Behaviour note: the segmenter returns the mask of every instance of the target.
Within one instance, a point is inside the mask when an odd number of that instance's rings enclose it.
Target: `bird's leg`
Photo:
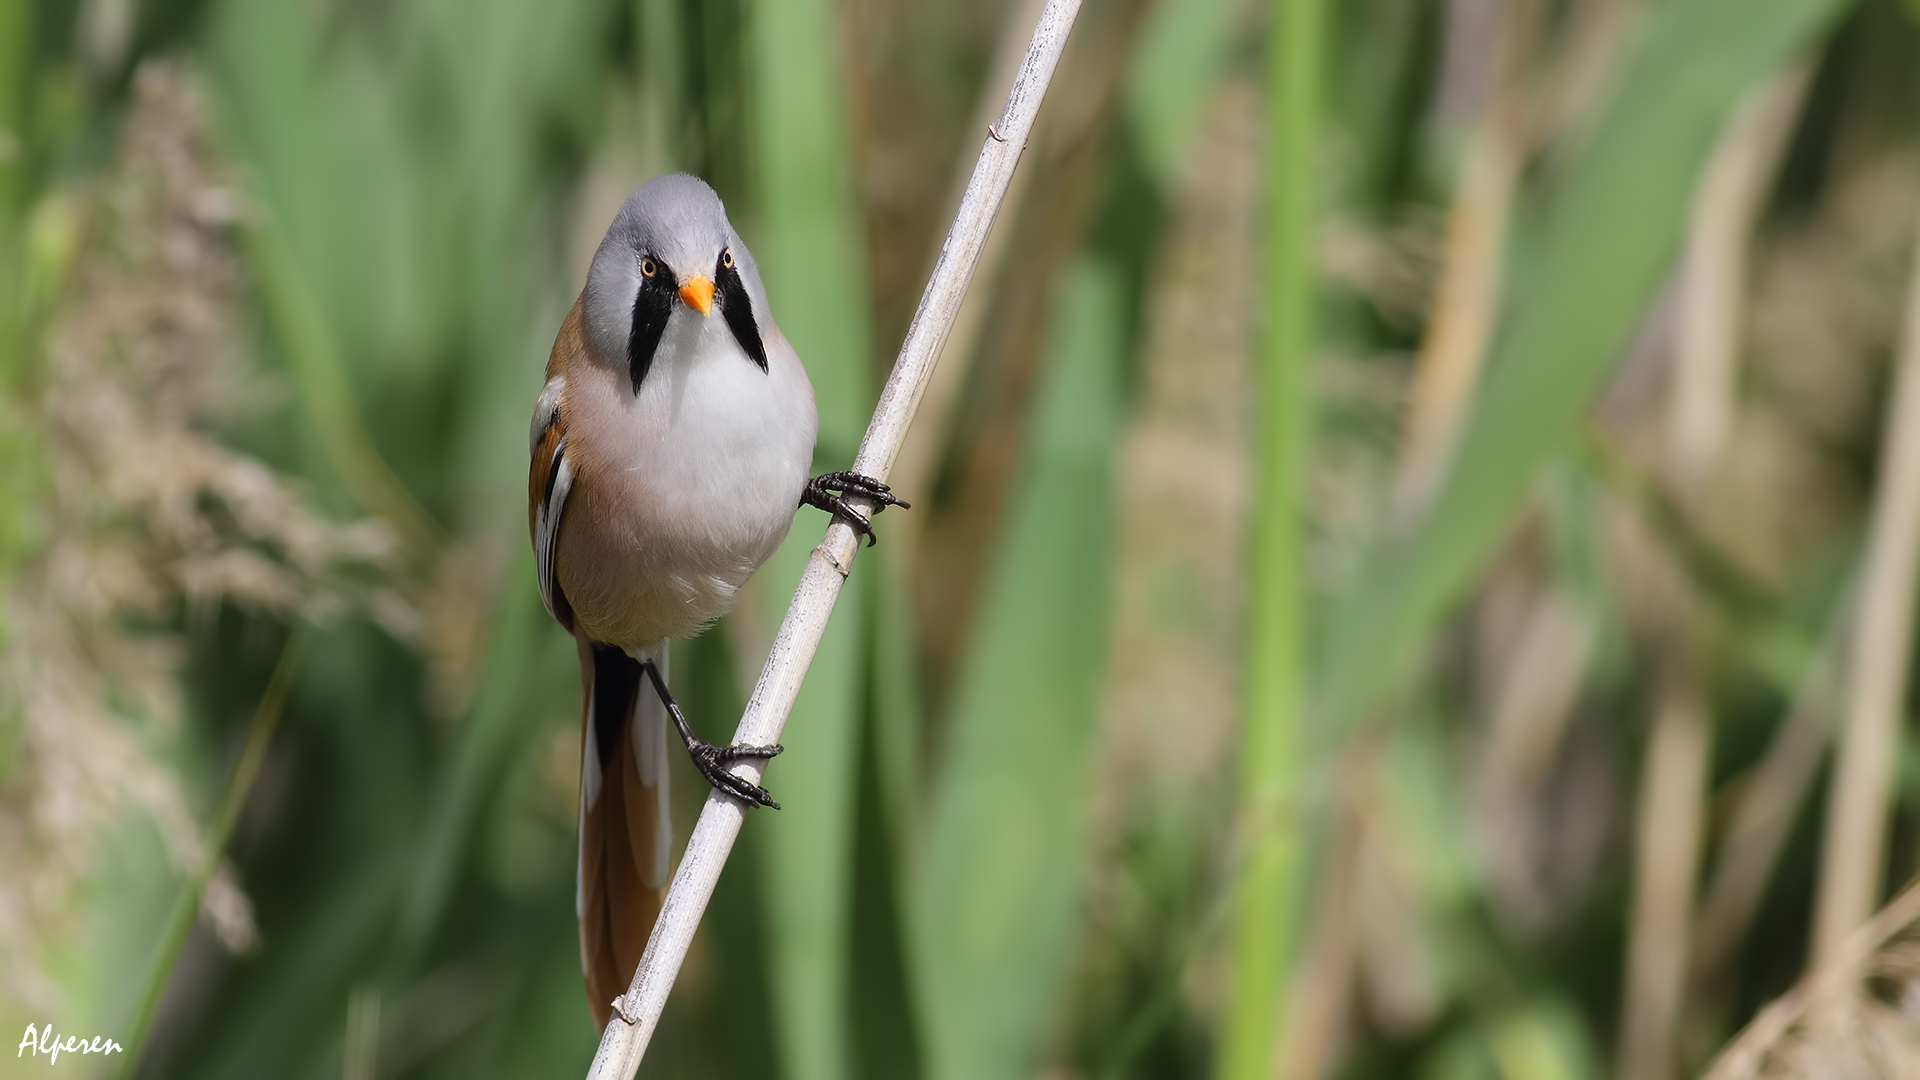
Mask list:
[[[897,506],[910,510],[910,505],[892,494],[887,485],[857,472],[842,470],[810,478],[803,490],[800,505],[809,505],[844,517],[856,533],[865,536],[870,547],[876,542],[870,520],[855,510],[846,500],[846,496],[860,496],[873,500],[876,514],[887,506]]]
[[[777,744],[772,746],[716,746],[697,738],[652,661],[643,661],[642,665],[659,697],[667,709],[696,767],[712,786],[747,803],[777,809],[781,808],[767,790],[734,774],[728,767],[743,759],[767,759],[782,753],[783,747]]]

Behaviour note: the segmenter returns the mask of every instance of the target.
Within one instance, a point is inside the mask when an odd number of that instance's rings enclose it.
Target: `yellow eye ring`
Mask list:
[[[725,249],[722,254],[721,261],[723,267],[729,269],[734,268],[735,264],[734,258],[731,253],[730,249]]]
[[[657,263],[650,257],[646,257],[642,259],[640,268],[643,275],[648,278],[652,278],[656,276],[658,269]]]

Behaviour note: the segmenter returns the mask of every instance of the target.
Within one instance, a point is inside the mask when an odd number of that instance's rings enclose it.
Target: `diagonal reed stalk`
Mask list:
[[[1531,89],[1520,75],[1534,43],[1532,5],[1514,3],[1500,13],[1490,42],[1476,42],[1471,51],[1481,54],[1460,66],[1493,68],[1469,131],[1445,230],[1443,255],[1427,324],[1410,385],[1392,497],[1396,513],[1410,521],[1432,496],[1466,416],[1499,314],[1509,225],[1527,151],[1528,134],[1524,107]]]
[[[887,478],[958,311],[1080,6],[1079,0],[1047,0],[999,121],[991,126],[964,196],[852,468],[883,481]],[[732,798],[711,792],[692,833],[628,992],[616,1001],[589,1075],[590,1080],[631,1079],[638,1067],[744,819],[745,808]],[[757,746],[777,743],[858,550],[858,537],[848,524],[836,519],[810,557],[733,741]],[[749,761],[735,770],[754,784],[761,780],[762,764]],[[855,499],[858,509],[871,514],[873,506]]]
[[[1300,508],[1307,421],[1303,387],[1311,347],[1313,182],[1319,93],[1322,22],[1321,0],[1278,0],[1274,11],[1270,71],[1271,128],[1266,281],[1266,346],[1258,371],[1257,479],[1248,637],[1247,712],[1244,720],[1240,812],[1244,858],[1229,945],[1234,967],[1217,1074],[1225,1080],[1263,1080],[1272,1072],[1283,981],[1290,966],[1301,854],[1296,802],[1300,761],[1301,649]]]

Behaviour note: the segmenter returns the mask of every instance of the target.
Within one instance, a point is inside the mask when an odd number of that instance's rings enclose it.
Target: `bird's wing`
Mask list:
[[[576,893],[583,970],[597,1024],[605,1027],[615,997],[625,992],[657,917],[670,868],[672,835],[669,808],[665,707],[646,680],[641,661],[652,661],[664,682],[667,662],[665,643],[640,651],[638,660],[617,647],[591,640],[575,622],[572,608],[559,582],[557,543],[576,473],[568,448],[567,379],[584,348],[579,301],[560,330],[547,368],[548,377],[530,426],[529,521],[540,593],[548,611],[575,635],[581,664],[584,704]]]
[[[567,454],[566,424],[558,403],[565,386],[565,376],[558,376],[548,381],[533,418],[529,480],[529,522],[536,563],[537,582],[543,603],[551,615],[569,630],[573,628],[573,613],[557,581],[555,553],[564,509],[573,484],[574,470]]]
[[[547,367],[548,378],[534,410],[529,431],[529,524],[536,561],[537,581],[543,603],[550,614],[566,628],[573,629],[573,612],[558,583],[555,554],[562,518],[575,475],[574,465],[567,452],[567,414],[565,396],[569,372],[579,359],[585,342],[581,326],[582,304],[577,300],[557,336]]]

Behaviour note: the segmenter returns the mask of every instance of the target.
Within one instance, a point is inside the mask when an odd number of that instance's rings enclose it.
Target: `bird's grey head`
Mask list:
[[[752,257],[729,222],[721,199],[702,179],[686,174],[668,174],[646,183],[629,195],[596,252],[586,282],[583,314],[590,351],[602,362],[626,366],[637,395],[661,339],[671,320],[721,317],[750,361],[767,370],[761,326],[768,317],[767,299]]]

